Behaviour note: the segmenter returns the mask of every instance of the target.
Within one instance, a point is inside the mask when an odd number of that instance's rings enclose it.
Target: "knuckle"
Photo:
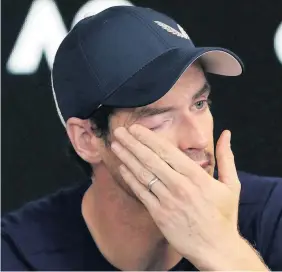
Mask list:
[[[153,177],[151,173],[144,168],[141,168],[138,174],[138,179],[143,182],[147,183],[150,182],[150,181]]]
[[[176,196],[182,199],[187,197],[187,188],[185,187],[181,184],[177,185],[175,188],[175,192]]]
[[[130,139],[126,141],[126,146],[129,148],[127,149],[134,150],[136,146],[136,142],[134,140]]]
[[[171,155],[166,149],[164,146],[159,145],[157,152],[158,156],[163,159],[163,160],[168,162],[170,161]]]
[[[144,201],[146,198],[147,192],[145,191],[140,191],[136,193],[137,197],[142,201]]]
[[[153,164],[154,166],[152,156],[144,156],[143,159],[143,163],[146,169],[151,170],[152,172]]]
[[[123,148],[120,150],[119,151],[117,155],[119,158],[124,159],[127,157],[127,151]]]
[[[134,137],[137,138],[139,140],[143,139],[142,138],[142,133],[140,131],[138,126],[134,125],[132,126]]]
[[[232,151],[228,153],[227,158],[230,160],[234,160],[234,155]]]
[[[164,201],[163,205],[165,208],[166,209],[170,211],[174,211],[177,207],[175,206],[177,206],[175,202],[171,199],[166,199],[168,200]]]

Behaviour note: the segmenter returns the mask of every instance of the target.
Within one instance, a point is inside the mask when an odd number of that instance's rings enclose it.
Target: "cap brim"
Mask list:
[[[243,63],[239,57],[231,51],[223,48],[218,48],[214,47],[211,48],[207,48],[203,47],[205,48],[200,48],[198,49],[198,53],[196,55],[198,60],[198,58],[199,58],[204,67],[205,71],[205,72],[226,76],[236,76],[240,75],[243,71],[244,68]]]
[[[122,85],[102,101],[102,105],[104,105],[122,108],[141,107],[152,103],[156,101],[166,94],[173,86],[180,77],[190,65],[191,66],[198,58],[206,72],[226,76],[239,76],[243,71],[243,64],[239,57],[229,50],[222,48],[212,48],[204,47],[202,48],[195,48],[194,52],[189,52],[184,48],[175,48],[166,52],[144,66]]]

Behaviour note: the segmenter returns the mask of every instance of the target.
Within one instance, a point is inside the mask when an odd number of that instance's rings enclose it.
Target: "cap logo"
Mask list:
[[[178,24],[177,25],[179,29],[179,31],[166,24],[159,21],[153,21],[165,30],[172,34],[185,39],[190,39],[188,35],[182,27]]]

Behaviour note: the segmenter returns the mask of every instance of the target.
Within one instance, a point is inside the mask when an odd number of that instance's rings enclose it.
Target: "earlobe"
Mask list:
[[[97,164],[101,161],[101,157],[99,151],[99,141],[93,132],[91,128],[90,124],[88,120],[84,120],[72,117],[67,121],[66,126],[67,133],[70,140],[76,152],[82,159],[91,164]]]

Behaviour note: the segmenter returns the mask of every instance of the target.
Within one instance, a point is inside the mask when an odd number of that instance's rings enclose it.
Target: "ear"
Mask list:
[[[77,118],[73,117],[67,120],[66,126],[66,130],[69,138],[77,154],[84,160],[91,164],[96,164],[101,161],[101,157],[99,151],[99,140],[94,133],[91,128],[91,124],[90,124],[89,120],[84,120]]]

